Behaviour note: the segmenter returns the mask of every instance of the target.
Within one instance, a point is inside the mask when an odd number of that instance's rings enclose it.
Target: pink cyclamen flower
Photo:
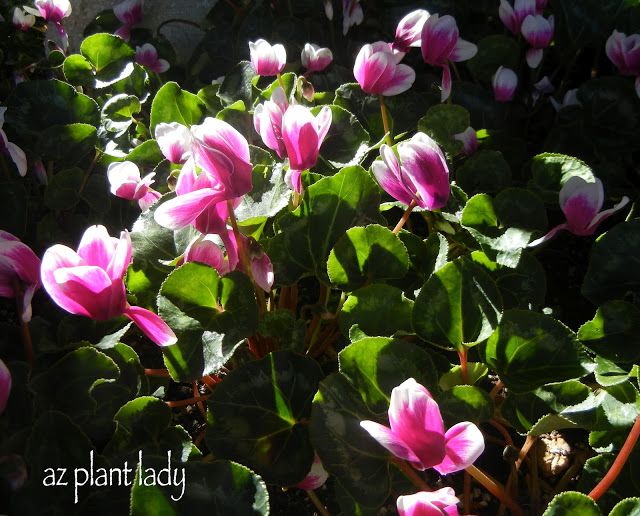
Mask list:
[[[423,9],[418,9],[408,14],[402,18],[397,27],[395,38],[392,44],[392,50],[408,53],[411,47],[421,47],[421,35],[424,24],[430,15],[429,12]]]
[[[332,119],[331,109],[327,106],[323,106],[318,115],[314,117],[308,109],[299,105],[289,106],[282,119],[282,135],[290,165],[291,170],[302,171],[312,168],[316,163],[321,145],[330,127]]]
[[[10,233],[0,230],[0,297],[16,297],[20,303],[20,317],[23,322],[30,322],[32,315],[31,301],[36,290],[41,287],[40,276],[40,260],[30,248],[16,237]]]
[[[413,201],[420,207],[432,210],[442,208],[447,202],[450,190],[449,173],[444,154],[434,140],[424,133],[417,133],[408,141],[401,142],[397,147],[398,158],[392,148],[383,143],[380,149],[381,160],[372,162],[372,172],[384,190],[396,199],[408,205]]]
[[[35,15],[29,14],[18,7],[15,7],[13,15],[13,19],[12,19],[14,26],[20,30],[27,30],[35,24]]]
[[[161,123],[156,125],[154,133],[158,145],[163,155],[171,162],[177,164],[184,164],[191,156],[191,151],[192,137],[189,128],[177,122]]]
[[[623,207],[630,201],[626,195],[612,208],[599,212],[604,202],[604,193],[602,183],[597,177],[594,182],[588,182],[580,176],[571,176],[561,188],[559,195],[559,203],[567,221],[555,227],[541,238],[529,243],[529,247],[536,246],[550,239],[560,230],[567,230],[576,235],[587,236],[593,234],[601,222]]]
[[[226,200],[230,200],[234,209],[240,203],[241,197],[252,189],[252,168],[247,140],[234,128],[222,120],[207,117],[202,124],[191,127],[191,156],[184,165],[178,177],[175,190],[177,197],[160,205],[154,215],[156,222],[166,228],[176,230],[192,224],[203,233],[218,233],[226,231],[226,221],[229,216]],[[199,174],[196,170],[196,165],[200,170]]]
[[[10,372],[4,362],[0,358],[0,414],[4,411],[10,394],[12,381]]]
[[[331,62],[333,58],[333,54],[329,48],[325,48],[315,44],[306,43],[301,53],[301,65],[307,69],[305,76],[311,73],[324,70]]]
[[[537,10],[537,4],[536,0],[515,0],[514,8],[507,0],[500,0],[499,13],[499,17],[505,25],[513,34],[517,35],[520,33],[523,20],[529,15],[535,15]],[[540,4],[544,3],[539,0]],[[546,0],[543,2],[546,4]]]
[[[518,81],[516,73],[512,70],[503,66],[500,66],[493,75],[492,80],[492,84],[494,92],[494,97],[496,101],[505,102],[513,100]]]
[[[20,175],[24,177],[27,171],[27,161],[26,156],[23,150],[15,144],[8,141],[7,137],[3,129],[4,121],[4,114],[7,108],[5,107],[0,107],[0,152],[1,152],[10,157],[15,164]]]
[[[445,433],[443,421],[437,403],[426,388],[411,378],[393,389],[388,412],[390,428],[373,421],[361,421],[360,425],[385,448],[399,458],[409,461],[415,469],[422,471],[429,468],[433,468],[443,475],[462,470],[471,465],[484,452],[484,439],[479,429],[472,422],[464,422],[456,424]]]
[[[612,34],[608,39],[605,46],[605,51],[607,56],[614,64],[618,69],[620,74],[625,75],[640,76],[640,34],[632,34],[628,36],[624,33],[614,30]]]
[[[346,35],[350,27],[354,25],[360,25],[364,18],[364,16],[361,5],[359,4],[359,0],[343,0],[343,35]]]
[[[478,141],[476,132],[473,128],[469,126],[466,130],[461,133],[455,134],[450,138],[463,142],[463,148],[461,152],[464,155],[469,156],[473,154],[477,151],[478,147]]]
[[[62,45],[65,50],[68,46],[68,37],[61,23],[62,19],[69,16],[72,12],[72,8],[69,0],[34,0],[35,9],[27,6],[22,6],[26,11],[36,16],[41,16],[46,20],[55,24],[62,41]]]
[[[282,44],[271,45],[265,39],[260,39],[255,42],[249,42],[250,54],[250,58],[254,69],[258,75],[265,76],[269,76],[278,75],[283,69],[286,64],[286,50]]]
[[[447,60],[456,62],[468,60],[475,56],[478,49],[476,45],[460,38],[456,22],[452,16],[446,15],[441,17],[437,14],[432,14],[424,23],[421,35],[421,49],[424,61],[429,65],[442,67],[443,71],[441,101],[444,102],[449,96],[451,92],[451,76]]]
[[[326,481],[329,475],[327,471],[325,470],[319,457],[316,453],[310,470],[306,477],[296,487],[306,490],[315,490],[322,486]]]
[[[129,40],[131,30],[133,26],[140,23],[143,17],[143,8],[144,0],[126,0],[113,7],[113,11],[118,20],[125,24],[114,33],[126,41]]]
[[[142,47],[137,46],[136,49],[135,59],[138,64],[145,67],[154,72],[159,73],[167,71],[171,65],[164,59],[159,59],[155,47],[149,43],[145,43]]]
[[[286,149],[282,134],[282,122],[284,114],[288,107],[285,92],[279,85],[273,91],[269,100],[255,107],[253,118],[255,130],[261,137],[265,145],[269,148],[276,151],[279,157],[283,160],[286,156]]]
[[[144,308],[128,305],[123,279],[130,262],[132,249],[129,232],[122,232],[119,239],[110,237],[105,226],[91,226],[85,231],[78,248],[77,252],[63,245],[57,244],[49,248],[42,258],[41,275],[43,286],[52,299],[63,309],[75,315],[82,315],[97,320],[106,320],[123,315],[131,319],[152,341],[161,346],[173,345],[177,340],[172,330],[158,315]]]
[[[548,47],[553,37],[554,25],[554,19],[553,14],[547,19],[540,15],[528,15],[524,20],[521,27],[521,31],[524,38],[528,41],[532,48],[527,50],[526,55],[526,61],[530,68],[537,68],[542,60],[543,54],[543,49]]]
[[[149,187],[153,183],[154,171],[142,178],[138,167],[135,163],[128,161],[123,162],[111,163],[107,170],[107,175],[111,188],[112,194],[125,199],[138,201],[141,210],[145,211],[161,197],[160,193]]]
[[[415,80],[415,71],[407,65],[399,64],[398,60],[387,43],[380,41],[371,44],[364,44],[357,56],[354,67],[354,76],[364,92],[370,94],[377,94],[385,96],[391,96],[399,94],[409,89]]]
[[[213,267],[221,277],[233,270],[237,269],[246,273],[238,254],[238,246],[233,232],[227,231],[219,234],[227,252],[227,259],[224,258],[224,254],[216,241],[215,236],[211,234],[201,235],[192,240],[185,251],[183,259],[184,263],[197,261]],[[258,286],[267,292],[271,290],[274,280],[273,267],[270,260],[259,244],[254,240],[241,235],[241,242],[244,248],[249,254],[252,277]]]
[[[326,17],[331,21],[333,20],[333,14],[334,16],[333,9],[333,5],[332,0],[323,0],[325,12]]]
[[[429,492],[424,491],[409,495],[399,496],[396,501],[399,516],[459,516],[457,505],[460,501],[455,495],[455,491],[450,487],[446,487],[435,491]]]

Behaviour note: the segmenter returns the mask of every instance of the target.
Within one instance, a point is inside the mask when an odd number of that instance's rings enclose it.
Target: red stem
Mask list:
[[[184,400],[172,401],[164,401],[170,407],[177,407],[189,405],[197,403],[203,401],[207,400],[210,395],[207,394]]]
[[[407,209],[400,220],[397,224],[393,231],[394,234],[397,234],[402,228],[408,219],[413,209],[417,204],[415,200],[412,200]]]
[[[640,435],[640,414],[639,414],[627,438],[618,455],[611,466],[608,472],[594,489],[588,494],[595,502],[605,493],[620,473],[632,450]]]
[[[467,359],[468,351],[466,347],[462,345],[462,349],[458,351],[461,367],[462,380],[464,384],[469,384],[468,375],[468,363]]]

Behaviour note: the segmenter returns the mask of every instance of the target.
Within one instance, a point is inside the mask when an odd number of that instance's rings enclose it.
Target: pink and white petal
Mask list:
[[[458,38],[455,46],[449,55],[448,59],[455,62],[465,61],[470,59],[474,57],[477,53],[478,49],[477,45],[465,40]]]
[[[253,279],[258,286],[267,292],[270,292],[274,281],[274,275],[273,266],[269,258],[265,252],[260,258],[251,258],[251,268]]]
[[[525,55],[526,61],[529,67],[533,69],[537,68],[540,64],[542,60],[543,56],[543,49],[532,48],[527,50]]]
[[[318,151],[325,137],[328,132],[332,122],[332,112],[330,106],[324,106],[320,111],[316,117],[317,130],[318,146]]]
[[[115,189],[112,185],[111,191],[113,194],[121,198],[129,200],[137,200],[136,195],[138,188],[140,184],[132,181],[122,182]]]
[[[588,228],[594,218],[597,214],[597,208],[594,207],[591,200],[584,191],[568,199],[563,207],[563,211],[566,217],[569,230],[576,235],[587,235],[591,234]]]
[[[151,70],[156,73],[162,73],[166,71],[170,68],[170,64],[166,60],[162,59],[157,59],[150,67]]]
[[[15,144],[7,141],[6,146],[7,150],[11,158],[14,162],[19,172],[20,176],[25,177],[27,170],[27,161],[26,156],[23,150]]]
[[[329,473],[325,470],[319,457],[316,452],[311,468],[309,472],[303,481],[296,485],[296,487],[306,490],[315,490],[322,486],[326,481],[329,475]]]
[[[41,269],[41,280],[44,287],[48,294],[56,303],[64,308],[63,304],[66,297],[60,290],[57,282],[54,277],[55,271],[62,268],[67,268],[87,265],[85,261],[74,251],[63,245],[57,244],[47,249],[42,259]]]
[[[593,233],[599,224],[614,213],[622,208],[629,202],[629,198],[625,195],[618,204],[611,208],[601,212],[592,219],[591,223],[587,226],[587,230]]]
[[[81,266],[77,267],[54,270],[53,276],[56,286],[54,291],[47,290],[49,294],[59,306],[73,314],[86,316],[96,320],[106,320],[119,315],[117,310],[120,300],[111,292],[112,282],[103,269],[95,266]]]
[[[0,240],[0,276],[8,277],[9,289],[13,290],[11,277],[15,274],[22,281],[27,284],[31,284],[40,285],[40,270],[41,264],[40,260],[30,248],[25,244],[18,240]],[[16,295],[12,292],[10,296]]]
[[[452,84],[451,74],[448,65],[444,65],[442,68],[443,72],[442,84],[441,89],[441,102],[445,102],[451,94]]]
[[[288,169],[285,175],[285,182],[290,189],[295,191],[299,194],[303,193],[302,192],[301,171],[297,171],[292,169]]]
[[[230,154],[242,161],[250,164],[250,159],[248,143],[242,134],[230,125],[222,120],[210,117],[206,117],[202,124],[196,126],[192,126],[191,130],[194,137],[203,142],[210,147],[220,150],[224,152],[229,151]]]
[[[409,205],[415,197],[413,193],[404,185],[401,179],[400,165],[394,151],[384,143],[380,149],[381,161],[376,160],[372,164],[372,172],[379,184],[389,195],[403,203]]]
[[[420,460],[406,443],[390,429],[376,422],[366,420],[360,422],[360,426],[365,430],[382,446],[389,451],[395,456],[402,459],[410,461],[417,469],[424,470],[424,467],[420,468],[415,466],[415,464],[420,464]]]
[[[589,182],[579,176],[571,176],[562,187],[559,193],[559,205],[563,210],[568,200],[575,196],[582,195],[587,197],[595,215],[600,209],[604,202],[604,192],[602,183],[597,177],[594,182]]]
[[[406,495],[398,497],[397,502],[397,508],[400,516],[420,516],[427,515],[442,516],[443,512],[449,515],[458,515],[456,506],[460,501],[455,495],[453,488],[448,487],[430,492],[419,492],[412,495]],[[451,507],[453,511],[447,510]]]
[[[194,185],[198,177],[196,172],[195,163],[191,155],[183,166],[178,176],[175,190],[177,197],[187,194],[194,190]]]
[[[203,211],[211,205],[226,199],[225,192],[209,188],[205,188],[184,194],[165,202],[158,207],[154,214],[154,218],[159,225],[172,230],[177,230],[187,226],[193,222]]]
[[[184,254],[184,262],[186,263],[195,261],[209,265],[219,272],[224,263],[224,253],[214,240],[213,235],[200,235],[189,244]]]
[[[446,455],[443,461],[434,467],[435,470],[444,475],[462,470],[473,464],[483,452],[485,447],[483,435],[475,424],[468,422],[463,422],[455,425],[447,431],[445,435],[446,445]]]
[[[382,92],[382,95],[387,96],[393,96],[404,92],[411,88],[415,80],[415,71],[410,66],[402,64],[397,64],[394,74],[391,80]]]
[[[8,368],[0,358],[0,414],[3,412],[5,408],[10,395],[12,380],[10,372]]]
[[[30,321],[32,317],[32,308],[31,303],[33,296],[35,292],[39,287],[39,283],[37,284],[30,284],[25,288],[22,299],[22,303],[21,320],[26,323]]]
[[[156,314],[144,308],[135,306],[129,306],[123,313],[132,320],[153,342],[162,347],[169,346],[177,342],[177,338],[171,328]]]
[[[161,198],[161,194],[153,189],[149,189],[147,193],[143,197],[138,200],[139,208],[140,206],[141,211],[145,212],[154,204]]]
[[[130,235],[128,231],[122,231],[116,247],[106,271],[111,280],[115,282],[123,278],[130,263],[131,263],[132,245]]]
[[[101,225],[94,225],[86,229],[79,244],[77,254],[85,261],[87,265],[99,267],[106,271],[112,259],[119,240],[110,236],[106,228]]]
[[[190,149],[192,137],[189,128],[177,122],[159,123],[155,128],[154,134],[158,145],[163,155],[173,163],[184,163],[190,155]]]
[[[560,230],[570,230],[569,226],[566,222],[555,227],[542,237],[531,242],[526,247],[534,247],[539,245],[549,240]]]

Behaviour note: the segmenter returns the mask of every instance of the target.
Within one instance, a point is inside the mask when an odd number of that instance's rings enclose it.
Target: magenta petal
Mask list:
[[[146,309],[135,306],[130,306],[125,310],[124,314],[128,317],[155,343],[160,346],[168,346],[176,343],[177,339],[174,333],[168,325],[156,314]]]
[[[144,212],[146,211],[161,198],[161,194],[153,189],[149,189],[147,193],[142,197],[138,201],[140,209]]]
[[[400,164],[393,150],[384,143],[379,150],[383,161],[374,161],[372,165],[372,172],[383,189],[390,195],[401,202],[408,205],[415,199],[415,196],[401,180]]]
[[[435,470],[444,475],[462,470],[473,464],[484,451],[484,439],[482,434],[475,424],[468,422],[463,422],[455,425],[447,431],[445,435],[446,445],[446,455],[443,461],[439,464],[434,466]]]
[[[172,230],[180,229],[189,225],[209,206],[226,199],[225,191],[216,190],[209,188],[204,188],[177,197],[161,204],[156,210],[154,217],[157,223],[162,226]]]
[[[106,228],[101,225],[95,225],[86,229],[79,244],[77,254],[85,261],[87,265],[96,266],[104,270],[106,270],[110,263],[114,253],[115,249],[118,244],[118,240],[110,236]]]
[[[622,208],[629,202],[629,198],[625,195],[618,204],[611,208],[603,211],[598,214],[594,217],[590,223],[587,228],[588,231],[593,232],[601,222],[610,216],[614,213]]]
[[[197,261],[209,265],[215,269],[220,273],[224,264],[224,255],[221,249],[215,242],[212,235],[200,235],[189,244],[184,254],[184,261],[185,263]]]
[[[394,74],[391,80],[381,93],[385,96],[393,96],[407,91],[412,85],[415,80],[415,71],[407,65],[401,64],[396,65]]]
[[[449,66],[445,65],[442,67],[443,73],[442,83],[441,90],[441,102],[445,102],[451,93],[452,85],[452,81]]]
[[[458,515],[456,504],[460,501],[455,495],[453,488],[447,487],[431,492],[419,492],[412,495],[405,495],[397,498],[397,509],[400,516],[442,516],[443,512],[449,516]]]
[[[265,252],[260,258],[251,258],[251,270],[254,281],[258,286],[267,292],[270,291],[274,281],[274,277],[273,266],[269,258]]]
[[[329,475],[327,471],[325,470],[319,457],[316,453],[310,470],[305,479],[296,486],[301,489],[308,490],[314,490],[322,486],[326,481]]]
[[[0,358],[0,414],[4,411],[10,394],[12,381],[10,372],[4,362]]]
[[[390,429],[376,422],[366,420],[360,422],[360,426],[364,429],[381,445],[395,456],[402,459],[407,460],[415,464],[420,464],[420,461],[409,446],[398,436]],[[424,470],[424,467],[417,469]]]
[[[478,47],[474,44],[465,40],[459,38],[457,41],[455,46],[449,55],[448,59],[452,61],[458,62],[468,60],[472,58],[476,55],[478,51]]]
[[[131,261],[132,245],[128,231],[123,231],[117,244],[110,261],[108,265],[105,269],[107,274],[112,281],[122,280]]]
[[[534,247],[539,245],[547,241],[553,237],[559,230],[570,230],[568,224],[564,223],[555,227],[542,237],[533,241],[529,243],[527,247]]]
[[[597,214],[597,209],[592,203],[590,198],[583,192],[568,199],[563,207],[563,211],[567,219],[567,223],[571,232],[577,235],[587,235],[592,233],[587,229],[593,219]]]

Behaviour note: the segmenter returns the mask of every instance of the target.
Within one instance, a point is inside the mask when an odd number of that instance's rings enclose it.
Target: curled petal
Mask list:
[[[478,51],[478,47],[474,44],[460,38],[457,41],[455,46],[449,55],[448,59],[457,62],[464,61],[468,60],[472,58],[476,55]]]
[[[397,509],[400,516],[441,516],[445,514],[448,516],[458,516],[459,514],[456,506],[460,501],[455,495],[453,488],[448,487],[430,492],[419,492],[412,495],[405,495],[397,498]]]
[[[202,188],[204,189],[195,190],[165,202],[158,207],[154,213],[154,217],[157,223],[162,226],[175,231],[189,225],[206,209],[211,205],[226,200],[225,192],[221,190],[215,190],[211,188]]]
[[[441,102],[445,102],[450,95],[452,86],[451,74],[450,69],[448,65],[444,65],[442,68],[443,72],[442,84],[441,89]]]
[[[418,9],[406,15],[398,24],[395,37],[393,44],[393,49],[402,52],[408,52],[411,47],[421,46],[421,35],[424,24],[430,15],[429,12],[423,9]]]
[[[173,163],[180,164],[184,164],[191,155],[190,149],[191,143],[191,133],[187,127],[177,122],[168,123],[160,123],[155,126],[155,138],[160,149],[164,156]]]
[[[266,253],[262,252],[261,256],[251,258],[251,268],[253,279],[258,286],[267,292],[271,291],[274,280],[274,275],[273,266],[269,258]]]
[[[213,235],[200,235],[189,244],[184,254],[184,262],[186,263],[195,261],[209,265],[215,269],[222,275],[222,271],[224,266],[224,253],[214,240]]]
[[[414,70],[410,66],[402,64],[397,64],[395,68],[393,76],[388,85],[383,90],[381,94],[385,96],[393,96],[404,92],[411,88],[415,80],[416,75]]]
[[[595,216],[587,227],[587,230],[593,232],[601,222],[610,216],[617,211],[624,207],[629,202],[629,198],[625,195],[618,204],[611,208],[603,211],[599,213]]]
[[[101,225],[96,225],[88,227],[80,241],[77,254],[87,265],[96,266],[106,271],[111,261],[118,243],[118,239],[111,237],[105,227]]]
[[[7,142],[6,147],[10,157],[15,164],[21,177],[25,177],[27,170],[27,161],[26,156],[23,150],[15,144],[11,142]]]
[[[402,459],[407,460],[413,464],[416,469],[424,470],[425,468],[420,461],[409,445],[402,440],[398,435],[388,428],[375,422],[366,420],[360,422],[360,426],[365,430],[381,445],[395,456]]]
[[[464,469],[474,463],[484,450],[484,439],[482,434],[475,424],[468,422],[463,422],[455,425],[447,431],[445,435],[446,447],[446,455],[443,461],[434,467],[435,470],[444,475]]]
[[[147,193],[142,197],[138,200],[139,206],[142,212],[146,211],[161,198],[161,194],[153,189],[148,189]]]
[[[555,227],[542,237],[533,241],[528,244],[528,247],[534,247],[539,245],[551,239],[558,231],[563,230],[569,230],[569,226],[566,222]]]
[[[327,471],[325,470],[319,457],[316,453],[310,470],[304,480],[296,486],[301,489],[308,490],[315,490],[322,486],[326,481],[329,475]]]
[[[415,194],[403,180],[404,178],[400,168],[400,164],[397,157],[392,149],[385,144],[383,144],[380,149],[381,161],[375,160],[372,165],[372,172],[383,189],[390,195],[404,204],[408,205],[414,200],[419,201]]]
[[[168,346],[176,343],[177,339],[174,333],[168,325],[156,314],[144,308],[135,306],[129,306],[123,313],[128,317],[155,343],[160,346]]]

